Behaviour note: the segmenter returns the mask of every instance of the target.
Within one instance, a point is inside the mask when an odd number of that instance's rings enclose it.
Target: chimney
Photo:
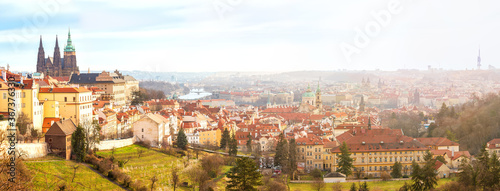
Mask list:
[[[454,149],[452,147],[452,155],[451,155],[453,159],[454,155]]]

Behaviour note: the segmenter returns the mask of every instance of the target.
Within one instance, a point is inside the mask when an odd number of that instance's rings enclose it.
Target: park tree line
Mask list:
[[[435,137],[446,137],[451,140],[460,143],[460,149],[467,150],[474,155],[479,154],[484,144],[493,139],[500,137],[500,109],[500,96],[497,94],[488,94],[481,98],[475,97],[472,101],[459,106],[447,106],[444,102],[436,116],[436,124],[432,124],[429,128],[429,134]]]

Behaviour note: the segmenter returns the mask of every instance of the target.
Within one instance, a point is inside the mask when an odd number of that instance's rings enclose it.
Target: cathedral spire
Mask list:
[[[45,55],[42,41],[42,37],[40,34],[40,41],[38,53],[37,62],[36,71],[40,73],[42,73],[44,72],[43,69],[45,66]]]
[[[58,42],[58,36],[56,34],[56,37],[55,48],[59,49]]]
[[[321,76],[318,81],[318,84],[316,92],[321,92],[320,87]]]
[[[74,46],[72,44],[70,29],[68,29],[68,35],[67,44],[64,50],[66,52],[74,52],[75,50]]]
[[[40,39],[39,50],[40,48],[43,49],[42,38],[41,34],[40,36]]]

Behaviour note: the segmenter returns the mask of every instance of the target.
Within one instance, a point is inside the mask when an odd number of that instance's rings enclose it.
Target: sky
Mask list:
[[[470,0],[385,0],[371,1],[351,0],[347,1],[333,0],[178,0],[162,0],[140,1],[131,0],[109,1],[87,0],[46,0],[42,1],[24,0],[0,0],[0,66],[10,65],[11,70],[35,72],[40,35],[41,35],[46,56],[53,56],[56,34],[61,48],[65,46],[69,28],[76,51],[77,61],[81,71],[120,70],[133,70],[171,72],[267,71],[338,70],[369,70],[426,69],[429,65],[434,68],[461,70],[476,68],[479,46],[481,50],[482,69],[491,65],[500,69],[500,10],[500,1]]]

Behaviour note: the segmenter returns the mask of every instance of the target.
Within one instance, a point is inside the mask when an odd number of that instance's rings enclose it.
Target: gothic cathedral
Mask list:
[[[73,73],[79,73],[79,67],[77,66],[76,59],[75,49],[72,43],[70,31],[69,30],[68,37],[66,46],[64,49],[64,56],[65,57],[61,58],[60,52],[58,44],[58,39],[56,35],[56,40],[53,57],[47,56],[49,57],[45,58],[45,54],[42,42],[42,37],[40,37],[40,43],[38,52],[37,65],[36,72],[43,73],[47,76],[58,77],[69,76]]]

